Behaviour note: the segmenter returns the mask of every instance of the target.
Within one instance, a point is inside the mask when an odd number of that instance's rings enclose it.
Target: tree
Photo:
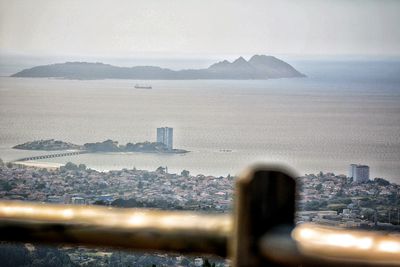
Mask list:
[[[361,216],[366,219],[370,221],[373,221],[375,213],[375,210],[370,208],[363,208],[361,211]]]
[[[320,191],[322,188],[322,183],[319,183],[316,187],[315,189],[318,191]]]
[[[208,259],[205,259],[203,263],[202,267],[215,267],[216,266],[215,263],[213,263],[211,264]]]
[[[156,171],[157,173],[161,173],[164,174],[165,172],[165,168],[161,166],[157,168]]]
[[[67,254],[61,251],[56,248],[51,248],[39,246],[35,246],[35,250],[31,252],[22,244],[18,244],[6,243],[2,242],[0,246],[0,265],[6,267],[10,266],[39,267],[50,267],[54,266],[75,267],[79,266],[72,262]]]
[[[64,167],[66,168],[64,169],[71,170],[78,170],[78,166],[75,164],[71,162],[67,162]]]
[[[5,191],[9,191],[13,189],[13,187],[8,181],[0,180],[0,188]]]
[[[181,175],[184,177],[188,178],[190,174],[190,172],[186,170],[182,170]]]
[[[382,178],[375,178],[374,181],[376,183],[380,186],[386,186],[390,185],[390,182]]]
[[[336,193],[336,197],[341,197],[345,194],[344,193],[343,189],[341,189]]]
[[[78,168],[80,169],[78,170],[86,170],[87,168],[85,164],[79,164]]]
[[[97,201],[93,202],[93,205],[97,205],[106,206],[107,204],[105,201],[101,200],[95,200]]]
[[[78,266],[72,262],[67,254],[61,251],[56,248],[37,246],[36,245],[35,250],[32,254],[32,256],[34,260],[31,266],[38,266],[45,267],[58,266],[73,267]]]
[[[321,208],[325,208],[327,205],[327,201],[319,201],[313,200],[311,201],[306,203],[304,209],[305,210],[307,211],[318,210]]]
[[[43,182],[41,182],[37,184],[35,188],[39,190],[46,188],[46,184]]]
[[[202,267],[211,267],[211,265],[209,261],[207,260],[209,259],[205,259],[203,264]]]
[[[138,186],[137,185],[138,189],[143,189],[143,183],[141,179],[139,179]]]
[[[28,250],[24,245],[18,244],[4,243],[2,242],[0,246],[0,258],[1,266],[7,267],[16,266],[31,266],[32,258],[31,258]]]

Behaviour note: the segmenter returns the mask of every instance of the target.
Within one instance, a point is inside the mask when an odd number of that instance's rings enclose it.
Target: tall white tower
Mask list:
[[[157,128],[157,142],[165,144],[166,147],[170,150],[174,149],[173,148],[173,128],[167,127],[160,127],[162,128]]]
[[[351,177],[355,180],[353,181],[359,183],[365,182],[369,180],[369,166],[365,165],[363,165],[351,164],[349,170],[349,177]]]

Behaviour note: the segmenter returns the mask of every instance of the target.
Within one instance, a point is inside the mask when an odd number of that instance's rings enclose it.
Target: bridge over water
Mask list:
[[[77,151],[60,153],[43,155],[37,156],[27,157],[14,160],[14,162],[19,161],[24,161],[35,160],[51,158],[60,157],[70,156],[82,154],[89,153],[88,151],[84,150],[80,151]]]

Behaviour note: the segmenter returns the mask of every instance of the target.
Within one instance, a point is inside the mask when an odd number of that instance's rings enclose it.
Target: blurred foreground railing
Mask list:
[[[161,211],[137,209],[123,209],[92,206],[60,205],[5,201],[0,202],[0,240],[11,241],[68,244],[102,247],[111,247],[119,249],[157,250],[174,252],[200,254],[212,254],[231,258],[234,266],[352,266],[400,266],[400,236],[388,235],[382,233],[339,229],[306,224],[295,227],[294,223],[295,201],[295,182],[292,174],[283,168],[265,166],[251,169],[237,180],[236,189],[235,209],[232,215],[211,215],[202,213]]]

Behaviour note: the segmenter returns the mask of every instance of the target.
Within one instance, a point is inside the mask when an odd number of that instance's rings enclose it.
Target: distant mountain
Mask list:
[[[247,79],[264,79],[283,78],[306,77],[301,73],[287,63],[273,56],[255,55],[246,61],[242,56],[232,62],[226,60],[216,63],[205,69],[193,69],[174,71],[169,69],[152,66],[120,67],[101,63],[75,62],[70,62],[39,66],[23,70],[10,76],[12,77],[42,77],[72,79],[144,79],[148,80],[155,79]]]

